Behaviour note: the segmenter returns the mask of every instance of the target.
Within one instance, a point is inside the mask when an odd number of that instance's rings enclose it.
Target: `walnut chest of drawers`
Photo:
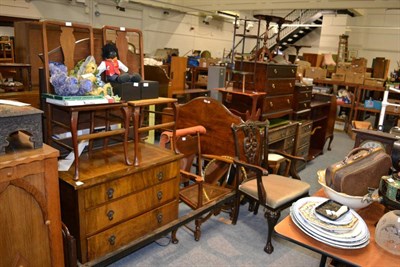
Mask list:
[[[62,214],[63,221],[68,227],[71,233],[77,239],[78,258],[81,263],[92,262],[115,255],[116,251],[142,237],[178,218],[179,178],[179,161],[181,157],[169,150],[163,149],[153,145],[140,143],[139,154],[141,164],[135,167],[125,165],[122,159],[123,153],[122,145],[92,152],[90,156],[85,154],[81,155],[81,162],[80,181],[72,181],[72,172],[60,173],[61,182],[60,183]],[[133,152],[133,146],[129,148]]]

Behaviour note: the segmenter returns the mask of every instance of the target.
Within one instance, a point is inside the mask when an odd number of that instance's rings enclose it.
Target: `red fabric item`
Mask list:
[[[118,59],[116,58],[112,58],[114,59],[106,59],[105,63],[106,65],[106,74],[107,76],[111,76],[115,74],[120,75],[119,65],[118,63]]]
[[[179,129],[176,130],[176,137],[184,136],[190,134],[194,134],[198,132],[201,134],[205,134],[206,132],[206,128],[200,125],[195,126]],[[165,131],[161,133],[159,145],[161,145],[159,146],[165,148],[166,144],[170,142],[170,138],[172,137],[172,132],[170,131]]]

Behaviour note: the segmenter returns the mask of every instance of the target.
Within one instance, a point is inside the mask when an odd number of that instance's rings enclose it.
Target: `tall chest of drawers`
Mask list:
[[[122,146],[117,146],[93,152],[89,155],[83,155],[81,162],[80,178],[77,182],[72,179],[72,172],[61,173],[60,190],[61,194],[62,218],[77,241],[78,259],[81,263],[95,262],[115,255],[119,249],[127,246],[144,236],[178,218],[179,180],[179,161],[181,157],[168,150],[152,145],[139,143],[140,149],[141,165],[136,167],[125,165],[121,159],[123,153]]]
[[[264,92],[266,93],[262,100],[257,103],[258,106],[261,110],[261,118],[262,120],[281,117],[287,115],[291,116],[293,109],[293,93],[295,85],[296,65],[276,64],[272,63],[243,61],[235,63],[243,71],[249,73],[254,73],[251,75],[247,75],[245,79],[245,87],[246,91],[260,92]],[[239,74],[233,77],[234,85],[239,85],[242,78]],[[243,112],[240,108],[239,111]]]

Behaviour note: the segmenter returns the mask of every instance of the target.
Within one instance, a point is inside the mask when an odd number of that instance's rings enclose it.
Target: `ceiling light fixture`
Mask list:
[[[207,25],[209,25],[210,21],[214,18],[210,15],[208,15],[203,19],[203,23]]]
[[[237,13],[229,11],[216,11],[217,15],[222,17],[230,19],[234,19],[238,17],[239,17],[239,13]]]

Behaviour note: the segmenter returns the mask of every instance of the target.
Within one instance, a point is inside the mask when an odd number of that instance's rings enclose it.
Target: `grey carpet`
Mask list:
[[[194,241],[192,233],[184,227],[179,229],[177,235],[179,240],[178,244],[168,244],[168,237],[163,238],[143,248],[112,264],[113,267],[132,266],[247,266],[319,266],[320,255],[276,236],[273,237],[274,252],[268,256],[263,250],[266,240],[267,225],[261,208],[257,216],[247,212],[247,205],[241,207],[238,221],[236,225],[229,224],[227,214],[220,214],[203,224],[201,238],[198,242]],[[353,148],[354,142],[348,135],[342,132],[335,132],[331,151],[324,150],[324,154],[309,162],[306,168],[299,173],[302,179],[311,184],[310,194],[314,193],[321,187],[318,183],[316,174],[317,170],[324,169],[330,165],[343,159],[346,154]],[[281,214],[281,219],[288,216],[288,209]]]

